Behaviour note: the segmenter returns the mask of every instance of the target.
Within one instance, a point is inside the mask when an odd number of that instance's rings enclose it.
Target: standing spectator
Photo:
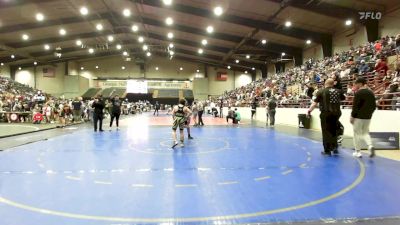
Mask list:
[[[115,117],[116,123],[116,129],[119,130],[119,120],[121,113],[121,102],[118,95],[115,96],[115,97],[111,99],[111,111],[110,128],[110,132],[112,129],[112,125]]]
[[[46,119],[46,123],[51,123],[52,121],[51,122],[52,109],[50,105],[49,104],[45,104],[43,108],[43,114],[44,114]]]
[[[77,96],[72,103],[73,113],[73,119],[75,123],[82,120],[82,103]]]
[[[159,115],[160,105],[157,100],[154,107],[155,109],[153,115],[157,114],[157,117]]]
[[[374,157],[375,153],[369,133],[369,128],[372,116],[376,108],[376,105],[374,93],[369,89],[367,85],[367,81],[363,78],[358,78],[355,83],[358,90],[355,94],[353,102],[353,107],[351,115],[350,121],[353,125],[353,129],[354,133],[353,138],[355,149],[355,151],[352,156],[362,158],[361,149],[361,141],[365,141],[367,145],[370,152],[370,157]]]
[[[100,94],[94,101],[92,105],[92,106],[94,109],[93,115],[94,127],[94,131],[97,132],[98,127],[99,129],[100,133],[101,132],[105,131],[102,128],[103,117],[104,115],[103,111],[105,107],[105,105],[102,99],[102,97]],[[99,123],[99,128],[98,125],[98,121]]]
[[[275,121],[275,117],[277,104],[275,98],[276,97],[271,97],[271,98],[268,103],[267,106],[267,115],[268,113],[267,117],[269,118],[270,122],[270,126],[273,127],[274,127]],[[267,124],[268,126],[268,122],[267,120]]]
[[[219,110],[220,118],[223,118],[223,101],[222,96],[219,101]]]
[[[251,104],[251,118],[253,121],[253,118],[256,113],[257,104],[255,100],[253,100]]]
[[[337,154],[338,152],[338,145],[337,141],[338,139],[338,135],[339,119],[341,115],[340,104],[341,94],[338,90],[334,88],[334,80],[330,78],[325,81],[325,88],[320,90],[317,94],[315,99],[308,111],[308,116],[315,109],[318,104],[321,112],[320,116],[321,122],[321,127],[323,138],[323,143],[324,151],[320,153],[324,155],[331,155],[332,153]]]
[[[196,101],[194,101],[192,105],[192,117],[194,122],[194,126],[198,126],[198,119],[197,121],[198,113],[198,106]]]
[[[204,106],[202,102],[200,100],[198,103],[198,118],[199,116],[198,121],[199,119],[198,124],[200,126],[204,126],[203,120],[202,118],[204,111]]]

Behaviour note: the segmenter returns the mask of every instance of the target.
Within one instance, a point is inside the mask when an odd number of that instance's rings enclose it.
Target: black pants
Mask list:
[[[198,112],[198,124],[200,125],[204,125],[202,117],[204,111],[202,110]]]
[[[337,140],[338,136],[338,130],[340,114],[339,115],[325,112],[322,112],[320,115],[323,140],[324,151],[327,153],[332,151],[337,150],[338,146]]]
[[[97,131],[98,127],[98,121],[99,123],[99,130],[103,130],[102,128],[103,118],[103,114],[101,113],[102,114],[97,113],[93,113],[94,129],[94,131]]]
[[[251,118],[252,120],[256,112],[255,110],[251,110]]]
[[[119,122],[120,114],[122,113],[118,112],[120,113],[116,112],[112,112],[111,115],[110,126],[111,128],[115,117],[116,122],[116,126],[119,127]]]
[[[228,120],[230,119],[234,120],[234,117],[228,115],[227,117],[226,115],[226,121],[229,122]]]
[[[268,114],[270,122],[270,125],[274,125],[275,123],[275,118],[276,110],[274,109],[272,110],[268,110]]]
[[[223,114],[222,111],[223,113],[223,108],[220,108],[219,114],[220,112],[220,118],[223,118]]]
[[[157,115],[159,115],[159,109],[156,108],[153,114],[154,116],[157,112]]]

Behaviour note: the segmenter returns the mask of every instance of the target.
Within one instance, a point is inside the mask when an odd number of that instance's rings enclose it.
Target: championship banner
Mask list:
[[[163,81],[147,80],[147,88],[150,89],[184,89],[191,90],[192,88],[192,83],[189,81]],[[97,87],[105,89],[106,88],[127,88],[127,80],[109,80],[105,81],[98,81],[98,83]]]
[[[45,67],[47,68],[43,68],[42,73],[43,71],[43,77],[49,77],[54,78],[55,76],[55,69],[50,67]]]

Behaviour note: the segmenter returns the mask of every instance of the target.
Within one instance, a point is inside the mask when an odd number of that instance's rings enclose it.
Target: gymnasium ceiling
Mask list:
[[[0,63],[15,66],[32,66],[35,61],[38,65],[70,60],[79,60],[116,55],[121,56],[121,61],[126,58],[150,60],[156,54],[170,59],[170,51],[174,52],[173,57],[190,61],[225,67],[229,65],[233,68],[242,70],[259,67],[267,62],[291,59],[295,55],[301,54],[302,49],[321,42],[322,38],[346,28],[344,21],[352,18],[353,26],[357,26],[358,11],[378,11],[384,13],[400,6],[400,0],[381,0],[377,1],[367,0],[172,0],[172,5],[167,5],[161,0],[0,0]],[[214,12],[215,6],[220,6],[223,12],[219,17]],[[166,25],[166,17],[172,17],[173,25]],[[81,8],[86,6],[87,14],[82,16]],[[208,33],[206,27],[213,26],[214,32]],[[65,29],[66,35],[60,35],[60,29]],[[169,32],[173,33],[173,39],[166,37]],[[42,21],[37,20],[38,13],[43,16]],[[286,21],[293,23],[290,27],[285,26]],[[144,42],[140,43],[137,38],[144,37]],[[149,50],[143,51],[143,45],[147,45]],[[134,25],[139,29],[136,31],[131,30]],[[206,38],[207,46],[201,43]],[[57,57],[54,53],[61,53],[61,57]],[[98,31],[99,23],[103,28]],[[129,56],[123,56],[125,50]],[[198,53],[201,47],[203,54]],[[121,49],[117,49],[117,45],[121,45]],[[173,42],[173,48],[168,47]],[[77,40],[82,42],[79,46]],[[93,48],[93,53],[88,52]]]

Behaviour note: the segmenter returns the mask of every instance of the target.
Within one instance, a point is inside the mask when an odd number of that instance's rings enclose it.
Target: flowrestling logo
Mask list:
[[[382,13],[380,12],[359,12],[360,16],[360,20],[368,20],[366,19],[380,20],[382,16]]]

